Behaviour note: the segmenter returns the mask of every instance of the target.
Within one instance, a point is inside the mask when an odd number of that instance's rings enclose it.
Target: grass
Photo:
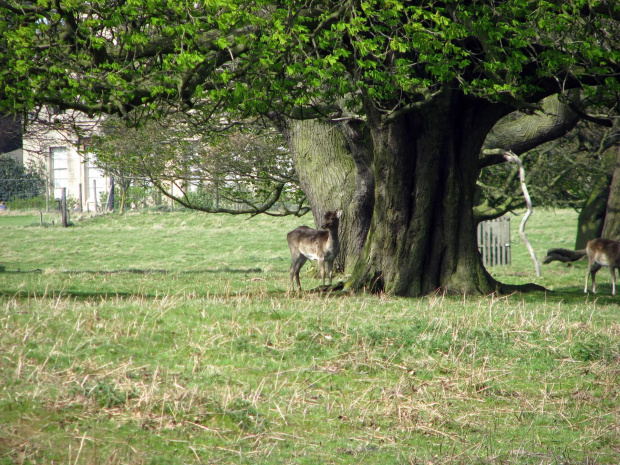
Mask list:
[[[285,232],[312,219],[244,218],[202,214],[152,213],[103,216],[76,222],[73,228],[8,225],[0,218],[3,249],[0,261],[0,361],[0,463],[124,464],[129,463],[366,464],[421,463],[568,464],[618,463],[620,411],[620,332],[618,300],[610,296],[609,273],[601,271],[598,295],[583,295],[584,263],[545,265],[542,278],[536,278],[527,252],[516,236],[518,221],[513,222],[513,266],[492,269],[494,275],[506,282],[537,282],[554,292],[477,297],[434,295],[418,299],[363,295],[287,294],[289,257]],[[576,224],[575,212],[557,211],[532,216],[527,234],[540,259],[548,247],[572,247]],[[320,281],[302,270],[302,281],[308,289]]]

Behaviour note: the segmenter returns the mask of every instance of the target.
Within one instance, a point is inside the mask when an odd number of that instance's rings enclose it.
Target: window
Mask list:
[[[94,201],[95,197],[98,204],[101,200],[101,194],[107,191],[107,187],[106,185],[103,171],[95,164],[95,158],[93,154],[88,154],[86,161],[86,169],[87,199]]]
[[[62,192],[62,188],[68,188],[68,152],[66,147],[51,147],[50,151],[52,170],[52,182],[54,189],[54,198],[61,199]]]

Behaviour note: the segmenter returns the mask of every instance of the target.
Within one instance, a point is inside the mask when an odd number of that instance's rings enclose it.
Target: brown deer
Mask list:
[[[300,226],[287,234],[287,240],[291,254],[291,265],[290,272],[291,290],[295,290],[294,281],[295,279],[300,292],[301,288],[299,273],[305,262],[309,259],[318,261],[321,272],[323,287],[325,284],[325,262],[327,266],[330,287],[332,283],[332,273],[334,260],[340,249],[340,245],[338,237],[338,232],[339,220],[343,214],[341,210],[325,212],[322,226],[322,230],[313,229],[306,226]]]
[[[587,293],[588,283],[588,276],[591,275],[592,279],[592,293],[596,293],[595,284],[595,274],[604,266],[610,267],[612,281],[612,295],[615,295],[615,269],[620,267],[620,241],[605,239],[595,239],[589,241],[586,246],[586,252],[588,259],[588,263],[585,282],[584,293]]]

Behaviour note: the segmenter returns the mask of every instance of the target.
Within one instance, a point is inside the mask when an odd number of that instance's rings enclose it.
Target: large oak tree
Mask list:
[[[42,102],[94,112],[118,113],[131,120],[179,109],[203,120],[206,129],[215,115],[228,114],[228,124],[234,116],[270,115],[288,136],[301,182],[316,216],[336,202],[345,207],[345,260],[351,275],[347,287],[416,296],[441,288],[453,292],[488,293],[500,287],[483,268],[476,248],[474,208],[476,183],[481,167],[500,161],[503,149],[519,150],[562,134],[577,121],[569,111],[549,114],[541,100],[555,94],[579,116],[579,104],[571,90],[579,89],[588,97],[596,91],[618,92],[620,5],[614,0],[529,1],[519,0],[474,2],[469,1],[403,2],[398,0],[245,2],[236,0],[199,2],[152,0],[140,2],[117,0],[74,2],[56,0],[41,2],[0,1],[0,110],[25,111]],[[526,119],[537,121],[530,132],[514,132],[512,123],[498,129],[496,124],[517,108],[522,110]],[[485,140],[495,126],[501,143],[484,148]]]

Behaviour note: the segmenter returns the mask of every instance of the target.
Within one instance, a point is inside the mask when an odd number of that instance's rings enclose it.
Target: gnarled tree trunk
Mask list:
[[[359,122],[347,121],[328,123],[315,119],[310,120],[289,120],[284,129],[291,151],[302,189],[307,197],[313,213],[316,227],[319,227],[324,213],[329,210],[342,209],[344,214],[340,222],[341,251],[335,263],[336,270],[342,271],[357,260],[363,247],[370,224],[374,199],[374,180],[372,170],[372,157],[367,134]]]
[[[508,288],[496,282],[486,271],[481,263],[476,241],[476,224],[473,211],[475,186],[481,167],[498,162],[491,157],[480,158],[480,150],[490,130],[509,111],[508,107],[447,90],[420,108],[385,121],[374,108],[365,108],[367,122],[353,120],[325,122],[317,120],[289,120],[284,128],[302,187],[307,196],[317,224],[325,211],[340,208],[344,210],[340,233],[343,251],[336,263],[337,268],[352,273],[346,287],[353,290],[386,291],[396,295],[416,296],[433,292],[439,288],[458,293],[485,293]],[[532,130],[530,136],[544,142],[558,136],[558,131],[550,131],[546,118],[540,129],[545,138]],[[554,128],[574,125],[573,115],[562,111]],[[503,134],[504,141],[510,141],[508,124],[495,133]],[[514,121],[518,130],[523,128],[523,121],[518,119]],[[514,148],[511,142],[505,149]]]
[[[616,145],[615,150],[615,161],[616,161],[606,206],[606,210],[604,224],[601,237],[616,240],[620,240],[620,146]]]
[[[488,293],[495,289],[496,283],[483,267],[477,247],[473,212],[475,184],[478,174],[478,160],[480,149],[489,130],[502,115],[505,108],[466,96],[456,91],[445,91],[422,110],[410,112],[388,123],[381,119],[378,113],[371,108],[366,109],[372,138],[374,157],[375,199],[371,226],[362,256],[357,262],[347,287],[354,290],[384,291],[397,295],[416,296],[432,292],[439,288],[458,293]]]
[[[578,223],[575,249],[580,250],[585,248],[588,241],[596,238],[600,238],[602,233],[606,217],[607,202],[610,197],[610,189],[611,175],[603,175],[594,186],[593,190],[584,205],[578,217]]]

